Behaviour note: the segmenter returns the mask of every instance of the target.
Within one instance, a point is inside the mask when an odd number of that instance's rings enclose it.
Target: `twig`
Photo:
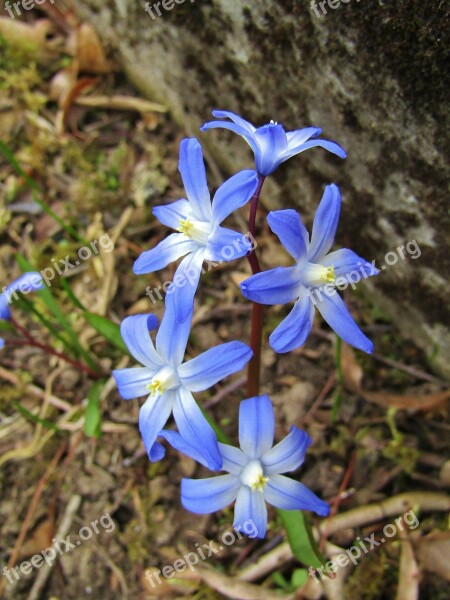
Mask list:
[[[81,495],[75,495],[71,497],[64,513],[61,524],[56,534],[55,538],[58,540],[64,539],[67,535],[75,515],[81,503]],[[53,567],[56,562],[49,565],[46,564],[42,566],[27,598],[27,600],[38,600],[42,591],[43,590]]]

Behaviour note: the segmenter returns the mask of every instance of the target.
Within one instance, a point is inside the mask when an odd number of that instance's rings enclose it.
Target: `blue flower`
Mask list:
[[[32,291],[36,291],[44,288],[42,277],[38,272],[27,272],[6,287],[0,295],[0,320],[9,320],[11,316],[9,304],[11,303],[14,298],[16,292],[28,293]],[[4,340],[0,337],[0,348],[4,347]]]
[[[240,449],[232,446],[219,443],[220,452],[223,459],[223,468],[228,474],[206,479],[182,479],[181,498],[184,508],[198,514],[206,514],[222,509],[236,500],[234,515],[234,527],[238,528],[251,519],[257,530],[257,537],[264,538],[267,530],[267,513],[266,502],[276,507],[287,510],[310,510],[322,516],[329,515],[329,506],[304,485],[281,474],[293,471],[300,467],[304,460],[306,451],[311,442],[310,437],[303,431],[292,425],[289,435],[273,447],[275,423],[273,407],[269,396],[263,395],[242,401],[239,410],[239,433]],[[199,460],[198,453],[184,445],[176,433],[167,437],[174,447]]]
[[[232,112],[215,110],[211,113],[217,118],[228,118],[233,122],[223,121],[214,121],[205,123],[201,129],[203,131],[214,128],[223,128],[228,129],[242,136],[253,150],[258,174],[262,176],[268,176],[281,164],[293,156],[315,146],[320,146],[344,159],[347,155],[344,149],[335,142],[316,138],[321,134],[322,130],[316,127],[309,127],[287,133],[282,125],[272,121],[262,127],[256,128],[248,122]]]
[[[139,428],[150,460],[155,461],[164,457],[164,449],[161,444],[154,442],[172,413],[182,438],[204,456],[205,462],[211,470],[219,470],[223,464],[218,448],[216,436],[193,398],[192,392],[204,391],[223,378],[243,368],[252,356],[252,350],[242,342],[234,341],[216,346],[183,364],[183,360],[191,325],[192,312],[183,323],[177,322],[173,303],[168,300],[162,321],[156,336],[156,349],[148,331],[157,327],[157,318],[153,315],[144,314],[127,317],[121,324],[121,334],[130,352],[143,367],[123,369],[112,371],[121,396],[125,399],[131,399],[147,395],[147,399],[141,407],[139,414]]]
[[[205,168],[201,146],[196,138],[182,140],[180,151],[179,168],[188,199],[181,199],[168,205],[155,207],[153,213],[161,223],[178,231],[165,239],[154,248],[143,253],[136,261],[133,269],[136,274],[145,274],[161,269],[181,257],[185,256],[178,267],[172,285],[167,292],[176,298],[177,318],[184,322],[192,306],[199,279],[203,261],[222,262],[245,256],[251,248],[249,240],[243,235],[234,231],[220,227],[221,222],[234,211],[248,202],[257,187],[258,179],[255,171],[245,170],[238,173],[223,184],[217,191],[211,203],[210,195],[207,185]]]
[[[284,247],[295,260],[297,265],[290,267],[280,267],[252,276],[241,284],[242,293],[246,298],[261,304],[284,304],[296,300],[294,307],[289,314],[272,333],[269,339],[271,347],[278,353],[288,352],[304,344],[311,330],[316,307],[333,330],[347,343],[368,353],[373,352],[373,344],[359,329],[336,290],[336,286],[344,288],[379,272],[375,267],[347,248],[328,253],[333,243],[340,215],[341,197],[338,187],[334,184],[327,186],[315,216],[311,240],[297,212],[293,210],[282,210],[269,213],[268,222],[271,229],[279,238]]]

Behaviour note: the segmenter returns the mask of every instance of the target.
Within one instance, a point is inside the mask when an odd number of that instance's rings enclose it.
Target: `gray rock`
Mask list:
[[[168,104],[176,121],[190,135],[199,136],[217,167],[216,178],[253,164],[245,142],[230,132],[218,131],[199,134],[198,127],[210,118],[211,108],[233,110],[256,124],[263,124],[274,118],[288,130],[310,125],[322,126],[325,138],[337,140],[350,152],[345,162],[317,148],[290,160],[273,175],[263,195],[267,209],[296,206],[309,224],[325,184],[334,181],[342,188],[344,204],[338,241],[382,266],[387,252],[397,253],[397,264],[387,267],[381,276],[360,286],[393,318],[403,334],[425,349],[433,368],[449,376],[450,337],[446,326],[448,322],[449,224],[446,197],[448,174],[445,154],[448,125],[448,3],[440,0],[402,0],[388,1],[330,0],[326,16],[315,16],[308,0],[187,0],[165,11],[160,3],[161,16],[154,19],[143,9],[144,2],[83,0],[76,3],[76,9],[94,24],[107,46],[112,46],[129,78],[147,97]],[[398,258],[398,248],[414,240],[422,253],[416,260],[404,249],[405,259]]]

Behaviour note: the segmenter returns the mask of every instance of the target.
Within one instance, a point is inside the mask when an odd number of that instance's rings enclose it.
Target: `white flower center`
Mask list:
[[[212,230],[212,226],[211,223],[199,221],[193,221],[181,219],[180,224],[178,231],[188,236],[188,237],[202,245],[206,245],[208,241],[208,238]]]
[[[264,476],[263,468],[259,460],[253,459],[245,466],[241,474],[240,479],[242,484],[246,485],[254,490],[263,491],[263,487],[266,485],[270,478]]]
[[[158,396],[163,394],[167,390],[178,386],[180,383],[177,373],[174,369],[168,366],[165,366],[156,373],[151,382],[147,387],[149,389],[152,396]]]
[[[313,263],[306,263],[301,272],[302,282],[306,287],[315,287],[324,285],[328,283],[330,284],[334,284],[336,279],[335,274],[334,267],[329,267]]]

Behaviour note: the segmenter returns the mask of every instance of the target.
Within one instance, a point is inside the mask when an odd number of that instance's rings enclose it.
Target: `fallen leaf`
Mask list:
[[[410,394],[401,395],[391,394],[383,392],[369,392],[365,390],[361,390],[361,394],[366,400],[387,408],[393,407],[402,410],[407,410],[427,412],[438,409],[445,405],[446,401],[450,398],[450,390],[422,396],[408,395]]]
[[[353,392],[361,392],[361,386],[364,373],[362,368],[357,361],[355,353],[353,349],[348,345],[342,342],[342,358],[341,365],[342,363],[343,381],[344,385],[347,390]]]
[[[45,519],[34,529],[31,535],[22,545],[18,554],[18,559],[20,559],[40,553],[44,549],[52,545],[52,538],[55,532],[54,523],[53,519]]]
[[[78,67],[78,71],[93,74],[107,74],[112,70],[112,66],[107,60],[96,32],[92,26],[88,23],[82,23],[76,30],[74,35],[69,38],[68,43],[68,51],[75,56]]]

